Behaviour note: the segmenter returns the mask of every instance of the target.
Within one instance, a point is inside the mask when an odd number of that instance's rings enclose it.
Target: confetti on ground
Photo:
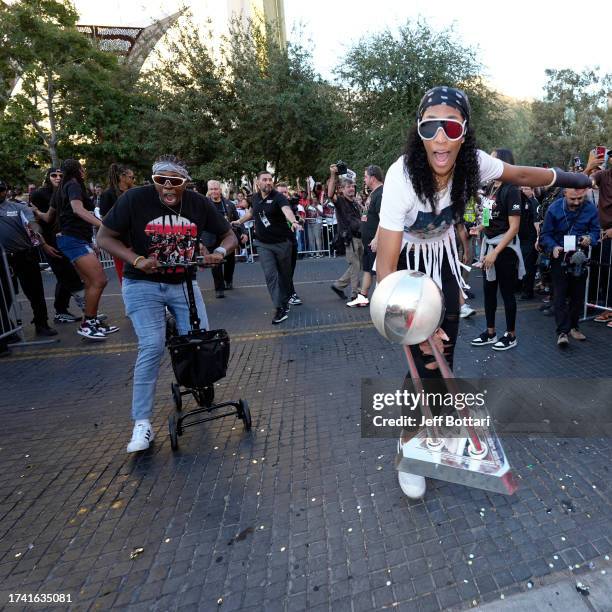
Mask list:
[[[144,552],[144,548],[140,547],[133,549],[131,553],[130,554],[130,559],[134,559],[136,558]]]

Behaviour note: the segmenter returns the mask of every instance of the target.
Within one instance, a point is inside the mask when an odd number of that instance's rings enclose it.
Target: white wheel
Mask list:
[[[411,499],[417,500],[424,497],[426,490],[426,481],[424,477],[405,472],[398,471],[398,479],[400,487],[404,494]]]

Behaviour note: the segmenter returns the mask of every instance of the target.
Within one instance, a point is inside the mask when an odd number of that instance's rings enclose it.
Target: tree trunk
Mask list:
[[[57,151],[57,146],[58,142],[56,122],[54,106],[53,102],[54,92],[53,75],[51,70],[48,70],[47,75],[47,105],[50,133],[48,145],[52,166],[59,167],[59,159]]]

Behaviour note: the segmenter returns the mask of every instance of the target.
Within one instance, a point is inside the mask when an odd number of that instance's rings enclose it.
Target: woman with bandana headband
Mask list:
[[[442,324],[434,338],[452,368],[459,323],[460,295],[467,286],[461,276],[462,263],[457,255],[455,225],[462,223],[466,202],[471,198],[478,198],[478,187],[495,179],[520,186],[545,187],[559,186],[582,188],[591,186],[591,180],[584,175],[565,172],[559,169],[511,166],[477,149],[474,130],[471,124],[471,107],[467,96],[463,91],[441,85],[428,91],[420,102],[415,122],[409,132],[404,153],[387,171],[381,207],[376,271],[378,282],[400,267],[421,271],[432,277],[444,294],[446,311]],[[440,372],[427,343],[411,348],[421,378],[440,377]],[[409,497],[421,498],[426,488],[424,477],[399,472],[402,488]],[[406,246],[406,261],[397,261]],[[486,265],[494,265],[492,256]]]

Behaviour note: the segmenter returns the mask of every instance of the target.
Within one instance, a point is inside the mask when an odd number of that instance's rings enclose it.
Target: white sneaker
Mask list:
[[[134,427],[131,440],[127,446],[127,452],[129,453],[141,451],[148,449],[151,441],[154,439],[154,434],[150,423],[147,419],[142,421],[137,421]]]
[[[367,297],[360,293],[358,293],[356,297],[346,303],[347,306],[352,308],[355,307],[365,307],[369,305],[369,301]]]
[[[412,499],[420,499],[424,497],[426,490],[426,481],[424,477],[401,471],[398,474],[398,478],[401,489],[406,496]]]
[[[461,307],[460,312],[460,318],[466,318],[472,315],[477,311],[471,307],[468,303],[464,303]]]

